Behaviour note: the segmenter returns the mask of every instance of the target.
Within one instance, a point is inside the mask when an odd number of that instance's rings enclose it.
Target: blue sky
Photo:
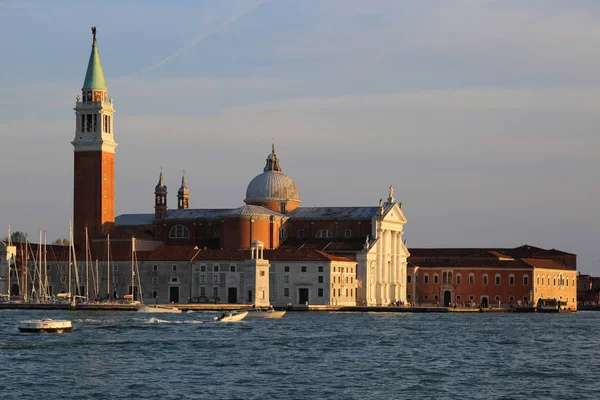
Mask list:
[[[38,229],[47,229],[49,238],[67,237],[72,207],[72,140],[74,133],[74,103],[84,79],[91,43],[90,26],[97,25],[99,48],[109,90],[115,104],[117,213],[152,212],[154,185],[163,166],[173,207],[182,170],[186,170],[192,208],[241,206],[248,182],[261,171],[273,137],[285,172],[297,182],[303,206],[376,205],[392,183],[407,216],[406,236],[409,247],[512,247],[525,243],[577,253],[581,271],[600,274],[600,235],[596,222],[599,201],[600,139],[598,135],[600,86],[600,8],[595,1],[382,1],[240,0],[236,1],[137,1],[77,2],[0,1],[0,104],[0,132],[4,144],[0,162],[0,176],[4,184],[0,221],[37,238]]]

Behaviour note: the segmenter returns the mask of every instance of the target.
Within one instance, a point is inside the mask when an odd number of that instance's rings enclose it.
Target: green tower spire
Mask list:
[[[107,90],[106,84],[100,59],[96,38],[96,27],[92,27],[93,39],[92,50],[90,56],[84,83],[82,90],[91,89]]]

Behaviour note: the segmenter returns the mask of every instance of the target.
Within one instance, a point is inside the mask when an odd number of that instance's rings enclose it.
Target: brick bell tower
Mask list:
[[[113,123],[114,108],[112,102],[112,98],[108,99],[107,88],[99,55],[96,37],[96,28],[92,26],[93,43],[81,96],[77,96],[75,111],[76,117],[75,137],[72,143],[74,150],[74,202],[73,217],[74,241],[76,245],[84,246],[86,226],[90,238],[101,237],[114,226],[114,155],[117,144],[114,140]]]

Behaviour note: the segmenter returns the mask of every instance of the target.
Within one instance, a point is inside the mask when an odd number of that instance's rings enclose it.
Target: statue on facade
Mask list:
[[[91,27],[91,28],[93,35],[93,39],[96,39],[96,27],[95,26]]]

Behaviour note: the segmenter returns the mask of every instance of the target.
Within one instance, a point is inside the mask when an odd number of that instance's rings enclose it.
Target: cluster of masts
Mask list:
[[[15,296],[25,302],[43,303],[54,300],[51,291],[47,256],[48,252],[46,230],[40,230],[39,242],[35,251],[27,235],[20,239],[18,243],[20,266],[17,262],[17,252],[13,252],[8,261],[6,300],[12,301]],[[100,284],[100,273],[98,260],[92,261],[91,250],[89,244],[88,232],[86,227],[86,248],[85,267],[81,277],[73,244],[73,231],[70,225],[68,263],[66,267],[57,263],[61,277],[61,282],[68,282],[68,287],[63,284],[62,291],[56,296],[61,300],[70,300],[74,303],[78,298],[88,302],[92,298],[99,299],[101,295]],[[116,292],[116,274],[115,265],[111,270],[110,237],[107,241],[107,261],[108,259],[106,299]],[[137,260],[135,254],[135,238],[132,238],[132,282],[135,282],[135,267],[137,267]],[[18,245],[12,242],[11,229],[9,224],[7,246],[12,247]],[[11,293],[14,284],[17,288],[18,294]],[[141,298],[141,285],[136,285],[140,288],[138,294]],[[11,282],[13,275],[17,282]],[[85,282],[85,286],[81,286],[81,282]]]

